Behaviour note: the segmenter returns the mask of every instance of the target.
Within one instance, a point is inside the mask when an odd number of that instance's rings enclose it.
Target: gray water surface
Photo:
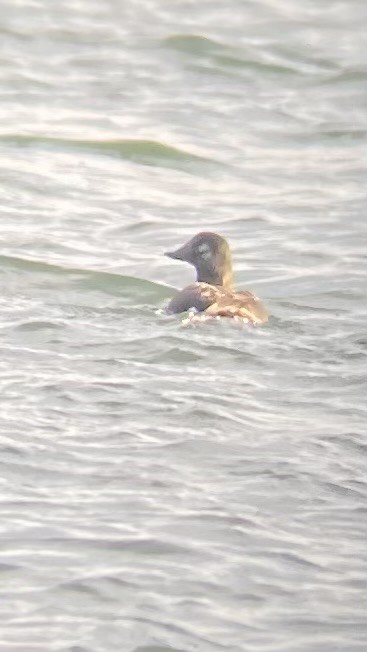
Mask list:
[[[366,136],[365,8],[359,0],[257,0],[89,1],[4,0],[1,7],[0,226],[0,652],[355,652],[366,647],[366,348]],[[267,304],[272,317],[266,327],[251,329],[225,321],[185,328],[180,320],[155,313],[175,291],[193,279],[193,270],[161,255],[200,230],[215,230],[227,237],[232,247],[238,287],[253,289]]]

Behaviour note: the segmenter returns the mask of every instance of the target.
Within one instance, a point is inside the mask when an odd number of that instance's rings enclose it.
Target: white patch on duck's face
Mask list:
[[[197,250],[198,250],[199,253],[201,258],[205,260],[210,260],[212,256],[212,253],[209,245],[205,243],[203,243],[199,245]]]

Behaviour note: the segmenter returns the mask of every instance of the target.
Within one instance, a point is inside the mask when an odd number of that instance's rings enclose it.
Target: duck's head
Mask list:
[[[223,286],[228,288],[232,287],[233,281],[231,255],[228,243],[224,238],[217,234],[209,232],[201,232],[193,237],[181,247],[174,251],[165,253],[165,255],[171,258],[187,262],[195,267],[197,274],[197,281],[208,283],[212,285]]]

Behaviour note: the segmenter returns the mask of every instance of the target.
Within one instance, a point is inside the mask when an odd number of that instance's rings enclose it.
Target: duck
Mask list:
[[[200,232],[176,250],[165,252],[165,256],[175,260],[187,262],[196,269],[196,281],[178,292],[170,301],[164,310],[168,314],[177,314],[193,310],[193,314],[200,313],[201,318],[218,318],[225,317],[242,320],[246,323],[257,325],[265,323],[268,319],[268,312],[257,296],[248,290],[235,290],[234,285],[231,251],[227,240],[219,234],[211,232]]]

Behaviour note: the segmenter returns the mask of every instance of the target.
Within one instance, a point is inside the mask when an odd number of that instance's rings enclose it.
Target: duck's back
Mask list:
[[[246,320],[250,323],[255,324],[265,323],[268,319],[268,313],[264,306],[258,298],[258,297],[249,291],[232,291],[224,290],[218,292],[214,301],[205,310],[205,314],[222,317],[239,318]]]
[[[168,313],[181,313],[193,308],[210,316],[214,316],[234,318],[236,317],[244,319],[253,324],[260,324],[266,322],[268,318],[268,314],[265,308],[258,298],[254,294],[249,291],[237,291],[225,288],[221,286],[216,286],[201,282],[196,282],[186,287],[171,300],[166,309]]]

